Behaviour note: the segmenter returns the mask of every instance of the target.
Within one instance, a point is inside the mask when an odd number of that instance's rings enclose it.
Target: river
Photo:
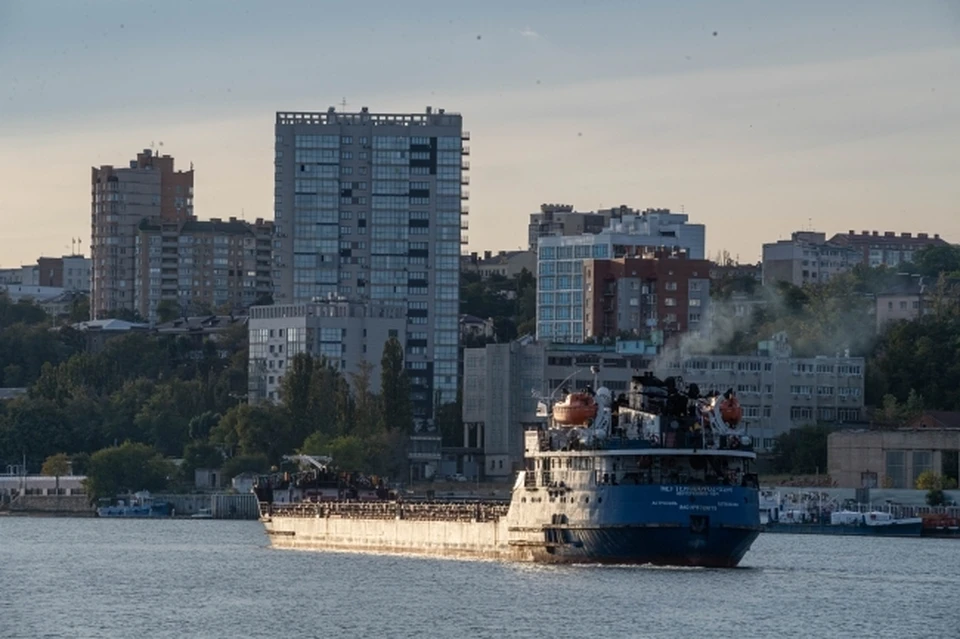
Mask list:
[[[161,521],[0,517],[0,638],[62,638],[103,639],[279,637],[490,637],[665,638],[720,637],[960,637],[960,541],[773,535],[762,535],[737,570],[634,567],[551,567],[476,561],[468,562],[376,555],[271,550],[258,522],[179,520]]]

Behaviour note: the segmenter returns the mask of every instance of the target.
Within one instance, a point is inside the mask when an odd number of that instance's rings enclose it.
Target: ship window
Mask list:
[[[585,498],[585,503],[589,503],[589,496],[588,496],[586,497]]]

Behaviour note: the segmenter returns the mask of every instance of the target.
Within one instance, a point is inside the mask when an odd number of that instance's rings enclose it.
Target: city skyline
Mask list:
[[[346,111],[421,112],[427,104],[462,114],[471,137],[470,251],[525,247],[527,218],[544,202],[568,202],[581,211],[613,206],[667,207],[707,226],[707,255],[725,249],[745,262],[759,261],[762,243],[790,237],[790,232],[810,227],[832,234],[852,229],[938,233],[948,241],[959,242],[960,163],[947,140],[960,138],[960,88],[952,80],[960,70],[960,11],[948,2],[814,4],[776,9],[744,1],[718,8],[703,2],[665,9],[563,2],[436,11],[432,5],[371,3],[373,17],[360,23],[347,7],[322,8],[295,2],[274,9],[249,2],[176,5],[164,10],[104,0],[96,3],[6,4],[0,11],[0,75],[8,79],[0,93],[0,166],[9,186],[0,191],[0,213],[6,223],[0,251],[5,266],[69,252],[70,238],[80,237],[89,255],[89,169],[106,163],[121,166],[133,154],[149,145],[197,169],[195,203],[197,217],[273,217],[273,118],[279,109],[323,111],[347,98]],[[101,82],[106,69],[122,82]]]

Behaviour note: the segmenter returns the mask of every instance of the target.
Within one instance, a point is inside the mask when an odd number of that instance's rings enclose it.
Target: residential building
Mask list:
[[[878,335],[890,324],[899,321],[911,321],[932,312],[939,306],[947,305],[954,306],[960,304],[960,281],[954,278],[932,278],[909,274],[900,274],[895,285],[875,296],[876,312],[876,328]]]
[[[209,314],[215,311],[239,311],[267,299],[272,293],[271,261],[272,257],[273,222],[260,219],[250,223],[234,218],[199,221],[192,217],[182,220],[143,220],[139,226],[135,244],[135,259],[134,301],[137,312],[144,318],[152,322],[157,320],[157,308],[163,302],[171,303],[182,314]]]
[[[149,333],[150,329],[149,323],[137,323],[116,319],[102,319],[100,320],[91,320],[74,324],[72,328],[80,332],[85,340],[85,350],[90,353],[97,353],[102,351],[107,341],[115,337],[119,337],[135,333]]]
[[[768,286],[780,281],[788,282],[796,286],[827,282],[835,275],[849,271],[856,265],[863,262],[862,253],[855,248],[832,241],[827,241],[824,233],[808,231],[794,232],[789,240],[763,244],[762,280],[764,285]]]
[[[249,311],[249,349],[248,402],[253,403],[278,399],[282,378],[294,357],[301,353],[326,358],[330,365],[348,375],[360,371],[361,362],[369,362],[377,371],[370,379],[372,392],[379,393],[379,364],[385,343],[392,337],[397,338],[407,351],[419,355],[426,349],[426,331],[409,330],[417,327],[408,327],[405,306],[398,304],[348,301],[343,299],[332,298],[301,304],[280,304],[269,306],[254,306]],[[411,385],[411,396],[422,402],[429,382],[424,367],[408,367]]]
[[[960,412],[927,411],[907,427],[894,430],[844,430],[832,433],[828,436],[828,473],[840,488],[879,488],[910,489],[915,488],[917,478],[923,473],[929,471],[958,480],[958,451],[960,447]]]
[[[492,338],[494,334],[494,323],[492,318],[485,319],[467,314],[462,314],[459,319],[460,332],[462,341],[466,341],[472,338]]]
[[[90,292],[90,282],[91,260],[81,255],[74,254],[57,258],[39,257],[37,263],[14,268],[0,269],[0,284],[14,284],[37,287],[59,288],[68,291]]]
[[[539,238],[556,235],[565,236],[575,236],[585,234],[595,234],[600,232],[609,225],[612,220],[619,220],[625,215],[636,215],[640,213],[625,205],[594,212],[581,212],[575,211],[573,205],[565,204],[545,204],[541,205],[540,212],[530,214],[530,220],[528,226],[528,247],[531,252],[537,253]]]
[[[192,216],[193,171],[174,171],[174,157],[154,155],[151,149],[146,149],[124,168],[105,165],[91,170],[92,203],[91,208],[91,318],[95,319],[118,310],[136,311],[135,286],[136,275],[135,250],[139,225],[143,219],[155,219],[165,222],[183,221]]]
[[[69,255],[55,258],[39,257],[36,266],[25,267],[36,273],[37,285],[42,286],[63,288],[68,291],[90,292],[91,260],[81,255]]]
[[[706,322],[710,297],[709,260],[688,260],[685,253],[677,249],[646,249],[639,255],[610,259],[588,259],[583,262],[584,338],[611,339],[626,334],[649,339],[655,336],[659,344],[672,337],[690,331],[700,331]]]
[[[855,250],[859,253],[861,262],[871,267],[885,266],[890,267],[896,267],[903,263],[912,262],[914,253],[924,248],[932,246],[949,246],[937,233],[931,237],[926,233],[918,233],[914,235],[908,232],[904,233],[869,231],[865,230],[858,234],[854,230],[850,230],[845,234],[836,234],[830,240],[831,244],[847,247]]]
[[[9,297],[12,302],[17,302],[21,300],[30,300],[38,304],[40,304],[58,297],[64,293],[64,289],[59,287],[54,287],[34,285],[16,284],[0,284],[0,291],[2,291]]]
[[[424,114],[376,114],[364,108],[354,113],[339,113],[333,108],[321,113],[279,112],[276,116],[274,298],[279,305],[304,304],[331,294],[370,301],[377,304],[406,304],[407,331],[418,335],[408,346],[405,358],[410,373],[428,382],[412,406],[416,420],[432,420],[434,405],[457,401],[460,246],[464,242],[466,189],[467,149],[461,115],[427,108]]]
[[[482,348],[464,348],[463,420],[470,439],[463,445],[481,447],[485,478],[507,478],[522,461],[522,441],[524,425],[539,422],[535,415],[538,394],[547,398],[565,386],[572,389],[600,383],[617,395],[628,392],[631,378],[649,370],[662,377],[679,375],[688,383],[696,383],[702,392],[735,390],[744,409],[744,423],[758,450],[771,452],[776,437],[792,428],[812,423],[856,423],[863,419],[865,359],[842,356],[795,358],[783,335],[759,344],[757,354],[750,356],[658,354],[658,346],[646,340],[619,340],[613,345],[545,343],[526,338],[507,344],[488,344]],[[591,367],[598,367],[596,382]]]
[[[762,282],[762,261],[755,264],[743,264],[735,262],[723,264],[711,262],[710,271],[710,278],[712,282],[717,282],[734,279],[751,280],[758,283]]]
[[[661,247],[684,250],[691,260],[704,260],[705,228],[702,224],[688,224],[688,215],[650,209],[638,215],[624,215],[597,234],[584,234],[577,236],[558,236],[540,237],[538,244],[537,339],[558,342],[581,342],[584,338],[583,261],[589,259],[611,259],[642,253],[644,248]]]
[[[526,269],[532,276],[536,271],[536,251],[500,251],[496,255],[491,251],[484,251],[482,258],[476,252],[461,257],[462,270],[476,272],[484,279],[497,275],[511,279],[519,275]]]
[[[17,285],[23,283],[22,278],[22,267],[16,267],[14,268],[6,268],[0,269],[0,284],[5,284],[7,285],[12,284]]]

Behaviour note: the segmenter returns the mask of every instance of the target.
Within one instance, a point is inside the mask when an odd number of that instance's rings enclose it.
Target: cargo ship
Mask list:
[[[686,386],[680,378],[659,379],[648,373],[633,378],[628,392],[615,398],[609,389],[587,387],[573,394],[562,388],[538,404],[543,423],[524,432],[524,468],[517,473],[509,501],[417,501],[400,499],[375,480],[336,472],[327,460],[308,458],[313,468],[301,473],[257,477],[254,488],[271,545],[278,548],[378,552],[549,563],[597,563],[732,567],[738,564],[761,531],[754,450],[741,422],[742,410],[733,391],[702,394],[695,384]]]

